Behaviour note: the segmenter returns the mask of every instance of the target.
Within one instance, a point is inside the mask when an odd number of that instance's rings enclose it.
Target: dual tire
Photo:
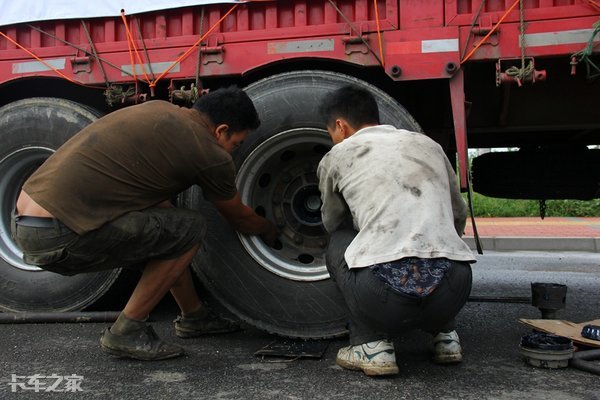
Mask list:
[[[57,148],[77,132],[100,116],[98,112],[75,102],[56,98],[30,98],[10,103],[0,109],[0,311],[11,312],[55,312],[80,310],[93,303],[108,291],[120,274],[119,270],[85,274],[69,277],[54,274],[26,264],[22,260],[22,254],[11,237],[10,218],[23,183]]]
[[[319,104],[325,95],[345,85],[355,85],[369,90],[375,97],[379,105],[381,122],[410,130],[422,131],[417,123],[404,108],[382,90],[354,77],[326,71],[299,71],[272,76],[252,84],[245,89],[254,102],[262,122],[260,127],[250,135],[234,155],[234,160],[238,168],[238,188],[245,203],[277,224],[280,230],[282,246],[276,250],[267,246],[257,237],[238,235],[221,217],[210,203],[202,201],[197,188],[183,195],[186,206],[197,209],[208,217],[209,229],[204,251],[199,252],[192,266],[204,285],[218,301],[243,320],[262,329],[285,336],[301,338],[324,338],[345,335],[348,316],[344,301],[335,284],[328,276],[324,263],[324,258],[328,237],[322,226],[319,208],[320,202],[316,170],[319,161],[332,145],[319,112]]]

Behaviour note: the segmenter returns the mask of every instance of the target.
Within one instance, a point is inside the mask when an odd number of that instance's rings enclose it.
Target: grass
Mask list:
[[[524,200],[504,199],[487,197],[474,192],[473,201],[473,205],[475,216],[480,217],[540,217],[539,201],[534,200]],[[590,201],[568,200],[550,200],[546,201],[546,217],[600,217],[600,199],[588,200]],[[466,193],[464,194],[465,200],[467,199]]]

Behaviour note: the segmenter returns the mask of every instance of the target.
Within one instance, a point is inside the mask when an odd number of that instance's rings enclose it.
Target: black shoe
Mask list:
[[[238,323],[223,319],[211,312],[209,315],[203,318],[192,318],[179,316],[174,320],[175,325],[176,335],[181,338],[190,338],[197,337],[208,334],[224,333],[233,332],[240,330],[240,327]]]
[[[144,328],[122,335],[113,334],[108,327],[104,332],[100,339],[101,347],[108,353],[116,356],[136,359],[141,360],[160,360],[172,358],[180,356],[184,354],[184,350],[182,347],[168,343],[160,339],[152,327],[147,324]]]

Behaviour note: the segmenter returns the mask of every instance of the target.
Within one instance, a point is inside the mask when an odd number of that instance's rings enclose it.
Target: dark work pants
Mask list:
[[[346,302],[350,318],[350,345],[356,345],[386,338],[391,335],[418,329],[434,334],[441,332],[449,332],[455,329],[455,317],[467,301],[471,289],[472,275],[470,264],[466,262],[453,262],[440,284],[429,296],[422,298],[401,294],[373,274],[369,268],[361,268],[349,269],[344,258],[345,250],[357,234],[350,230],[341,230],[333,234],[327,251],[326,264],[331,277],[335,280]]]
[[[50,218],[28,217],[18,217],[13,215],[11,223],[11,233],[15,241],[23,252],[23,259],[26,263],[38,266],[45,270],[69,276],[78,274],[124,267],[128,268],[141,269],[151,260],[162,259],[174,259],[182,255],[202,240],[206,231],[205,218],[195,211],[172,207],[170,208],[151,208],[127,213],[95,230],[79,235],[57,220]]]

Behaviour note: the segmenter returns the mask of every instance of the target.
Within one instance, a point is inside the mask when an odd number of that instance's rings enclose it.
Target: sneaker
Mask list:
[[[120,357],[131,358],[139,360],[160,360],[172,358],[180,356],[184,354],[184,350],[182,347],[168,343],[160,339],[152,327],[146,324],[142,329],[136,330],[130,333],[119,335],[112,333],[109,327],[104,331],[100,339],[101,347],[108,353]]]
[[[343,347],[338,352],[336,362],[341,367],[352,370],[362,370],[367,376],[374,376],[398,374],[399,370],[396,361],[393,343],[388,340],[379,340],[358,345]]]
[[[211,312],[209,315],[203,318],[191,318],[180,315],[174,321],[175,325],[176,335],[181,338],[190,338],[197,337],[208,334],[225,333],[241,330],[238,323],[223,319]]]
[[[456,331],[452,331],[448,333],[439,333],[433,338],[434,354],[434,361],[440,364],[457,363],[462,361],[462,346],[461,348],[459,337]]]

